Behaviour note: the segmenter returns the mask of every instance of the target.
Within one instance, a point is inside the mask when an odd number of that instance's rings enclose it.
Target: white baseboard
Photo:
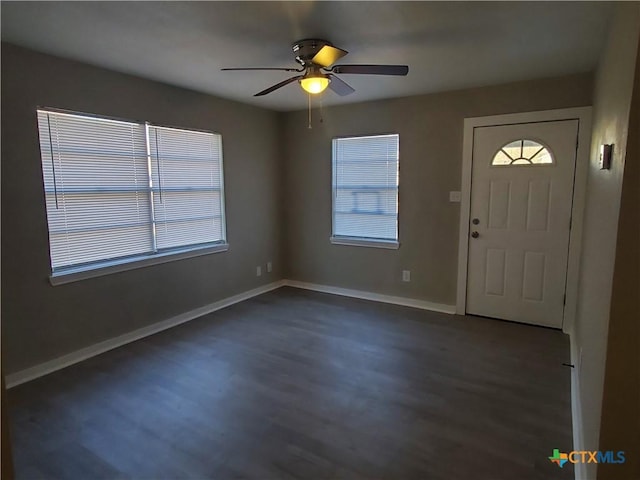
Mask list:
[[[454,314],[456,309],[455,305],[442,304],[426,301],[403,297],[392,296],[363,291],[297,281],[293,280],[284,280],[285,285],[288,286],[320,292],[374,301],[399,305],[443,313]]]
[[[280,280],[218,301],[173,317],[98,343],[67,354],[23,370],[7,375],[5,379],[7,388],[13,387],[64,368],[126,344],[173,327],[229,306],[283,286],[287,286],[350,297],[399,305],[450,314],[455,314],[455,306],[402,297],[398,297],[336,287],[289,280]]]
[[[580,396],[579,381],[580,367],[581,367],[578,348],[575,343],[573,334],[570,334],[570,352],[571,364],[575,366],[572,370],[571,381],[571,404],[572,420],[573,446],[572,450],[577,451],[584,451],[584,446],[581,405]],[[575,480],[585,480],[587,477],[587,472],[584,464],[579,462],[574,464],[574,472]]]
[[[173,327],[245,300],[281,287],[285,285],[285,280],[280,280],[218,301],[173,317],[98,343],[26,369],[7,375],[5,379],[7,388],[13,387],[56,371],[134,341]]]

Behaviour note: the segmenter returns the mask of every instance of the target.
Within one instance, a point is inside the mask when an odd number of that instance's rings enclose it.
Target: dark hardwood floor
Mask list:
[[[482,480],[573,479],[573,468],[569,463],[561,469],[548,460],[553,448],[571,451],[570,372],[560,364],[569,360],[568,338],[558,331],[487,319],[448,315],[288,288],[282,288],[106,353],[8,391],[16,475],[18,479],[57,478],[64,479],[180,479],[184,478],[319,479],[339,478]]]

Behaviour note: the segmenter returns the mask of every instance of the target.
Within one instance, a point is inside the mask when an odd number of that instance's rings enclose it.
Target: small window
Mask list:
[[[52,278],[180,253],[190,250],[226,245],[224,222],[221,137],[213,133],[158,127],[143,123],[114,120],[85,115],[43,110],[37,110],[49,236]]]
[[[497,166],[512,165],[528,165],[553,164],[553,158],[551,152],[544,146],[532,140],[523,139],[508,143],[501,148],[494,156],[491,165]]]
[[[399,136],[395,134],[342,138],[333,139],[333,220],[332,243],[369,246],[377,246],[385,248],[398,248],[398,196],[399,174]]]

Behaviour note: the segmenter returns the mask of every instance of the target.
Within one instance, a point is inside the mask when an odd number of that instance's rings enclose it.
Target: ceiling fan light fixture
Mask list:
[[[334,65],[337,60],[347,55],[347,51],[334,46],[329,41],[318,39],[304,39],[293,43],[292,48],[300,68],[258,67],[222,68],[222,70],[246,70],[253,71],[260,70],[285,71],[300,73],[254,94],[255,97],[260,97],[273,92],[294,82],[298,81],[302,89],[311,96],[320,94],[329,87],[336,94],[343,97],[356,91],[336,74],[382,75],[407,76],[409,68],[407,65],[354,64]]]
[[[330,80],[327,76],[320,75],[316,76],[310,76],[303,78],[299,80],[301,87],[307,92],[311,94],[318,94],[324,91],[328,87]]]

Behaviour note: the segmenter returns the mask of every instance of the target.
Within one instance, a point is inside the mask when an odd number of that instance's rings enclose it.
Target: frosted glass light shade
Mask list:
[[[320,93],[326,89],[329,83],[329,78],[322,76],[316,77],[307,77],[300,80],[301,87],[307,92],[311,94],[316,94]]]

